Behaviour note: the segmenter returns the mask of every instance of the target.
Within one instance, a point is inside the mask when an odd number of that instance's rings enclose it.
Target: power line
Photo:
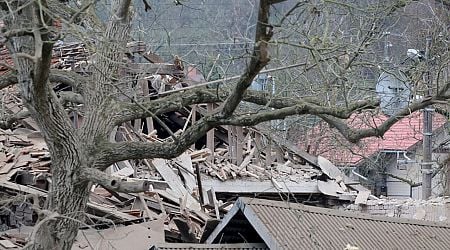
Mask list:
[[[159,95],[165,95],[177,92],[183,91],[200,87],[207,86],[211,84],[220,83],[224,83],[233,80],[238,79],[242,76],[240,75],[235,75],[237,76],[230,77],[198,84],[197,85],[189,86],[184,88],[172,90],[160,93]],[[307,65],[308,64],[304,62],[302,63],[294,64],[286,66],[279,67],[271,69],[265,70],[260,71],[259,73],[268,73],[298,67]],[[151,77],[144,77],[144,79],[148,79]]]
[[[148,46],[157,46],[161,47],[162,46],[166,47],[177,46],[211,46],[230,45],[241,45],[254,44],[254,42],[220,42],[216,43],[183,43],[175,44],[171,43],[170,45],[165,43],[164,44],[160,44],[150,45]]]

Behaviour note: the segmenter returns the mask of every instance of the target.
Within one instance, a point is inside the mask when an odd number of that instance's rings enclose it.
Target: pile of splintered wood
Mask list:
[[[243,159],[239,165],[233,159],[229,152],[228,148],[216,148],[214,151],[214,156],[210,159],[211,152],[208,148],[192,152],[191,157],[193,163],[198,163],[202,172],[212,177],[214,177],[222,181],[226,181],[230,179],[244,178],[250,181],[267,180],[274,179],[282,181],[290,180],[296,182],[311,180],[314,177],[320,176],[323,173],[318,169],[306,163],[298,161],[295,157],[290,156],[287,152],[282,153],[281,157],[276,155],[281,151],[270,151],[271,155],[275,160],[268,164],[266,155],[269,151],[256,143],[253,139],[248,137],[247,142],[244,146],[243,151]]]
[[[53,48],[53,63],[52,67],[67,70],[77,68],[83,63],[87,64],[88,58],[88,52],[83,43],[76,42],[76,43],[61,44]]]
[[[198,187],[196,169],[200,170],[202,180],[208,176],[222,180],[242,178],[252,181],[264,180],[272,178],[278,179],[283,178],[299,180],[310,179],[314,175],[321,175],[320,170],[297,162],[292,163],[296,158],[285,154],[284,162],[274,160],[268,167],[264,167],[265,155],[257,148],[256,144],[249,141],[244,149],[243,160],[239,165],[232,163],[229,157],[227,148],[216,148],[212,160],[210,149],[189,150],[178,157],[170,160],[160,159],[150,159],[118,162],[107,170],[112,176],[121,178],[131,181],[135,179],[145,179],[151,183],[151,188],[146,192],[135,194],[119,193],[99,185],[94,185],[91,190],[87,213],[87,224],[96,225],[104,225],[128,223],[140,223],[146,220],[152,220],[164,218],[164,227],[160,229],[165,232],[165,238],[169,241],[176,241],[180,240],[192,242],[198,241],[202,234],[205,224],[214,218],[220,218],[230,204],[218,202],[214,197],[201,204],[201,191]],[[45,143],[39,132],[28,129],[19,128],[15,130],[0,130],[0,193],[9,194],[9,198],[19,195],[36,195],[45,200],[47,194],[51,175],[51,160]],[[126,124],[117,128],[111,138],[115,141],[162,141],[153,130],[148,135],[136,130],[130,124]],[[18,222],[14,222],[4,216],[2,221],[11,228],[16,227]],[[16,204],[12,211],[16,211],[20,204]],[[32,217],[28,216],[27,225],[32,224],[28,219]]]
[[[10,177],[20,172],[24,173],[25,171],[30,174],[34,174],[41,178],[47,177],[48,172],[51,164],[50,154],[48,152],[47,146],[41,137],[39,132],[35,132],[28,129],[20,128],[13,131],[9,130],[0,130],[0,180]]]
[[[147,178],[153,187],[146,192],[135,194],[118,193],[98,185],[93,185],[88,205],[86,224],[97,225],[101,224],[108,225],[134,222],[139,223],[146,220],[154,220],[164,217],[164,227],[160,230],[166,232],[166,240],[175,241],[188,237],[189,241],[196,242],[201,235],[203,226],[211,217],[201,206],[198,200],[198,193],[189,154],[184,154],[179,157],[170,161],[159,159],[150,159],[136,162],[126,161],[116,164],[109,169],[111,175],[131,180],[135,178]],[[25,206],[31,212],[31,203],[26,202],[26,195],[36,195],[42,199],[46,198],[50,181],[51,162],[47,147],[39,132],[20,128],[15,130],[0,130],[0,192],[5,199],[12,199],[23,196],[19,203],[15,202],[11,203],[9,211],[14,212]],[[14,228],[20,225],[31,225],[32,214],[25,219],[17,222],[17,214],[0,213],[0,218],[3,230]],[[154,136],[148,135],[144,136],[135,133],[125,126],[118,129],[117,135],[121,134],[126,140],[159,140]],[[185,227],[191,233],[183,236]],[[184,183],[178,175],[183,176]]]
[[[148,159],[123,161],[114,164],[105,171],[112,176],[126,181],[145,180],[151,184],[149,190],[145,192],[132,194],[116,192],[98,184],[92,186],[87,207],[85,224],[91,226],[113,227],[113,225],[125,225],[129,226],[158,220],[162,223],[156,229],[165,234],[165,241],[198,242],[204,230],[216,219],[220,219],[231,205],[229,201],[223,202],[217,201],[213,190],[202,190],[201,181],[209,178],[218,179],[222,181],[241,179],[247,181],[280,181],[303,182],[315,179],[323,173],[320,169],[310,165],[295,153],[272,142],[268,136],[247,128],[245,136],[235,136],[239,133],[243,134],[241,128],[229,142],[222,142],[221,146],[213,149],[188,150],[174,159]],[[7,209],[0,210],[0,231],[35,223],[37,218],[32,211],[32,206],[42,205],[47,197],[51,181],[51,159],[46,145],[34,121],[28,117],[20,122],[26,128],[18,128],[14,130],[0,130],[0,197],[6,201],[1,204],[7,204]],[[57,59],[54,67],[68,70],[72,70],[87,60],[87,53],[82,43],[56,45],[54,55]],[[111,135],[112,142],[126,141],[161,142],[172,138],[160,139],[155,130],[148,133],[142,133],[141,120],[136,120],[134,126],[128,123],[116,128]],[[2,90],[5,111],[9,113],[19,113],[22,106],[19,98],[10,92],[9,88]],[[148,82],[143,80],[143,96],[149,95]],[[135,53],[144,51],[138,43]],[[173,65],[166,65],[169,73],[173,71]],[[143,65],[150,69],[156,65]],[[20,245],[21,240],[17,240],[13,244]]]

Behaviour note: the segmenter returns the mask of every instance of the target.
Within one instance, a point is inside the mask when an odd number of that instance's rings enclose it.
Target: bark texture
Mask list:
[[[123,61],[126,45],[129,40],[131,13],[131,0],[114,0],[114,12],[105,24],[99,22],[95,17],[81,18],[83,12],[94,14],[91,1],[82,1],[84,6],[78,9],[54,0],[24,0],[8,1],[0,0],[0,9],[6,31],[6,45],[14,61],[14,70],[0,77],[0,89],[17,84],[26,109],[22,112],[0,118],[0,127],[7,128],[19,120],[30,116],[37,122],[48,145],[52,160],[52,182],[46,207],[39,213],[43,216],[25,249],[70,249],[77,234],[78,228],[84,219],[84,214],[91,182],[98,183],[116,191],[131,192],[141,192],[149,186],[146,182],[127,183],[101,172],[112,164],[122,160],[156,158],[174,158],[182,153],[211,129],[220,125],[250,126],[262,122],[297,115],[311,114],[316,115],[335,127],[348,139],[353,142],[368,136],[382,136],[397,120],[396,116],[377,127],[364,130],[353,130],[346,125],[345,120],[355,111],[379,107],[379,102],[375,100],[365,100],[347,104],[343,107],[334,107],[327,105],[315,98],[285,98],[248,90],[254,78],[270,61],[269,46],[273,33],[269,17],[271,5],[282,1],[260,0],[254,45],[250,60],[236,84],[229,90],[212,90],[205,87],[190,89],[138,104],[120,99],[123,83],[119,76],[124,67]],[[167,142],[124,142],[112,143],[107,139],[114,127],[132,120],[179,110],[190,105],[200,103],[221,103],[218,112],[203,117],[178,136]],[[75,73],[50,69],[54,34],[53,22],[51,12],[56,5],[57,12],[68,19],[68,24],[78,23],[86,27],[104,28],[95,41],[95,54],[92,64],[92,75],[82,76]],[[74,129],[63,105],[65,101],[83,103],[85,112],[84,121],[79,129]],[[444,101],[450,82],[437,89],[437,95],[413,104],[398,114],[403,116],[429,105]],[[235,111],[242,100],[271,108],[259,113],[239,115]],[[64,83],[73,87],[73,92],[56,95],[52,88],[52,83]],[[395,1],[387,12],[391,13],[405,5],[407,1]],[[371,40],[380,31],[374,28],[367,32]],[[351,62],[360,55],[356,52],[344,69],[349,69]],[[361,44],[360,49],[364,48],[365,44]]]

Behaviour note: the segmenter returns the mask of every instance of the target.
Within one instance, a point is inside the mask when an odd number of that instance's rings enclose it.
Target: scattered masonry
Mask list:
[[[355,211],[372,215],[377,215],[390,217],[394,217],[439,222],[450,222],[450,197],[439,197],[426,200],[427,201],[422,200],[404,199],[404,200],[384,198],[377,200],[368,200],[366,205],[349,204],[339,208],[339,209],[349,211]]]

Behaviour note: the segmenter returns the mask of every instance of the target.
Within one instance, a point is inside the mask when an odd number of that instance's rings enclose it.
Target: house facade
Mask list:
[[[421,171],[423,151],[422,147],[423,133],[423,112],[416,112],[401,119],[386,132],[382,138],[366,138],[355,144],[350,143],[334,129],[323,123],[317,124],[308,134],[303,144],[313,155],[321,155],[327,158],[342,169],[348,176],[363,183],[377,196],[381,195],[396,198],[409,198],[420,199],[422,191],[420,186],[422,175]],[[433,179],[433,195],[437,196],[442,194],[445,168],[443,164],[447,158],[447,153],[434,150],[433,155],[433,168],[435,172]],[[352,116],[349,120],[349,125],[355,128],[363,129],[377,126],[389,118],[383,114],[361,113]],[[435,112],[433,116],[433,149],[437,147],[449,138],[447,118]]]

